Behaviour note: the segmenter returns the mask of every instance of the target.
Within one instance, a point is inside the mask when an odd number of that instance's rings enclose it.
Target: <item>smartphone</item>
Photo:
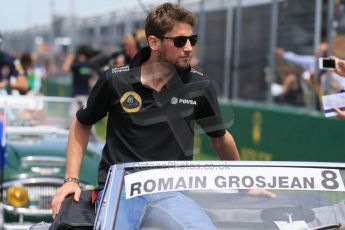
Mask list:
[[[319,58],[319,68],[322,69],[332,69],[336,68],[336,61],[332,59],[328,58]]]

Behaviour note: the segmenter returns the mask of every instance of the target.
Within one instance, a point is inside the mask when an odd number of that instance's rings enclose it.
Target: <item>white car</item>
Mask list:
[[[162,193],[179,193],[191,200],[210,218],[216,229],[258,229],[303,230],[340,229],[345,226],[345,188],[344,184],[345,164],[340,163],[286,162],[230,161],[166,161],[161,162],[142,162],[113,165],[109,172],[100,207],[96,215],[86,199],[83,204],[72,205],[65,201],[62,207],[63,211],[59,215],[58,221],[66,226],[81,227],[81,229],[110,230],[115,229],[119,210],[121,192],[125,193],[126,199]],[[179,229],[166,224],[169,220],[148,205],[140,229]],[[82,220],[72,219],[68,216],[81,210],[85,213],[86,208],[92,209],[88,214],[80,215]],[[189,216],[193,216],[193,210],[186,210]],[[175,208],[183,204],[176,201]],[[66,210],[66,207],[73,207],[72,209]]]

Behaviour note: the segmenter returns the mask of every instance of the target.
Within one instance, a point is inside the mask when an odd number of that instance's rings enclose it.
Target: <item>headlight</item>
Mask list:
[[[11,205],[15,207],[23,207],[28,203],[29,199],[28,192],[26,188],[21,186],[12,186],[7,189],[7,202]]]

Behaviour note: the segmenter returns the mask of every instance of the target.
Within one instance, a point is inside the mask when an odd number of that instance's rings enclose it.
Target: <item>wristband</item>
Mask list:
[[[64,183],[70,182],[74,182],[78,184],[79,186],[79,179],[71,177],[67,178],[65,178],[64,181]]]

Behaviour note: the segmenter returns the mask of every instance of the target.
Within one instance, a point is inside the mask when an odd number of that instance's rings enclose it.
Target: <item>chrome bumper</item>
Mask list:
[[[4,224],[3,229],[6,230],[26,230],[30,229],[35,230],[48,230],[50,225],[50,223],[47,223],[43,222],[36,224],[38,223],[31,223],[27,222],[27,223],[20,224],[16,223],[10,223]]]

